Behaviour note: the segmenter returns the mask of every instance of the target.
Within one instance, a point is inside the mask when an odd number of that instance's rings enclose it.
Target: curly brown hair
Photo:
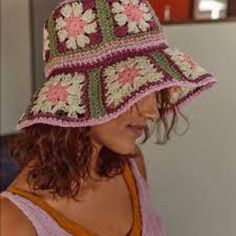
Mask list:
[[[70,128],[59,127],[43,124],[35,124],[22,130],[16,138],[10,144],[11,157],[20,165],[21,169],[27,166],[31,168],[27,174],[27,183],[32,186],[34,190],[47,190],[54,195],[58,195],[61,197],[70,197],[74,198],[78,193],[80,189],[82,179],[88,177],[92,178],[90,174],[91,168],[93,146],[90,139],[90,127],[84,127]],[[164,89],[156,94],[160,115],[159,119],[155,122],[155,127],[157,131],[157,140],[156,144],[164,144],[172,137],[170,136],[172,129],[176,133],[175,127],[177,122],[177,115],[179,114],[189,123],[185,116],[174,106],[170,104],[170,93],[169,89]],[[111,178],[123,172],[125,162],[130,158],[135,158],[135,155],[123,155],[116,153],[104,146],[99,153],[96,171],[99,176]],[[165,114],[165,110],[168,106],[172,106],[173,114],[172,119],[169,120]],[[145,137],[141,144],[145,143],[151,135],[148,125],[145,129]],[[161,126],[163,123],[164,133],[163,138],[161,138]],[[31,166],[28,164],[34,162]]]

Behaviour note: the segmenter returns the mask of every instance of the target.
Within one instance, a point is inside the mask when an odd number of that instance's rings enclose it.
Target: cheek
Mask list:
[[[103,135],[106,135],[106,139],[111,141],[111,143],[118,144],[123,144],[123,145],[128,142],[128,143],[131,142],[135,141],[135,140],[132,136],[129,129],[128,128],[124,126],[119,126],[121,127],[114,127],[110,129],[107,129],[107,132]]]
[[[123,127],[123,128],[118,130],[118,129],[112,134],[113,133],[109,133],[108,141],[106,146],[113,151],[124,155],[127,154],[133,153],[136,149],[135,139],[132,135],[127,128]]]

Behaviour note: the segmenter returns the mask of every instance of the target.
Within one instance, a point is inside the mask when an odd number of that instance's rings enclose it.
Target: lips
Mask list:
[[[136,137],[140,137],[142,134],[144,130],[145,126],[136,126],[128,125],[128,128],[134,133]]]

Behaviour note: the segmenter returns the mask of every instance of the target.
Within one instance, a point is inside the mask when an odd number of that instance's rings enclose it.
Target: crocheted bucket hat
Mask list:
[[[89,126],[103,123],[117,117],[145,96],[153,92],[157,92],[168,87],[172,93],[171,104],[177,107],[181,106],[214,85],[218,81],[203,68],[188,54],[168,45],[158,18],[150,4],[147,0],[68,0],[60,3],[51,13],[44,25],[44,48],[43,57],[45,64],[45,81],[42,87],[35,92],[28,107],[20,119],[17,125],[18,130],[37,123],[41,123],[64,127],[76,127]],[[166,110],[166,115],[173,111],[170,105]]]

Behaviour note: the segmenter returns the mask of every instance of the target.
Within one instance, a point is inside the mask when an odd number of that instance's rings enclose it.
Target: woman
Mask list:
[[[6,191],[1,194],[2,228],[2,236],[13,235],[79,235],[122,236],[126,235],[137,236],[161,236],[166,235],[161,218],[154,212],[149,200],[147,176],[142,153],[135,141],[145,132],[145,142],[150,136],[148,121],[152,121],[157,127],[157,143],[162,144],[169,140],[171,131],[174,129],[181,106],[215,84],[216,80],[193,60],[189,55],[169,46],[164,36],[158,19],[148,2],[144,0],[68,0],[58,5],[51,13],[44,26],[44,39],[45,83],[33,96],[30,104],[19,121],[17,127],[21,132],[18,139],[12,144],[12,156],[21,164],[22,170]],[[161,138],[161,127],[164,127],[164,139]]]

